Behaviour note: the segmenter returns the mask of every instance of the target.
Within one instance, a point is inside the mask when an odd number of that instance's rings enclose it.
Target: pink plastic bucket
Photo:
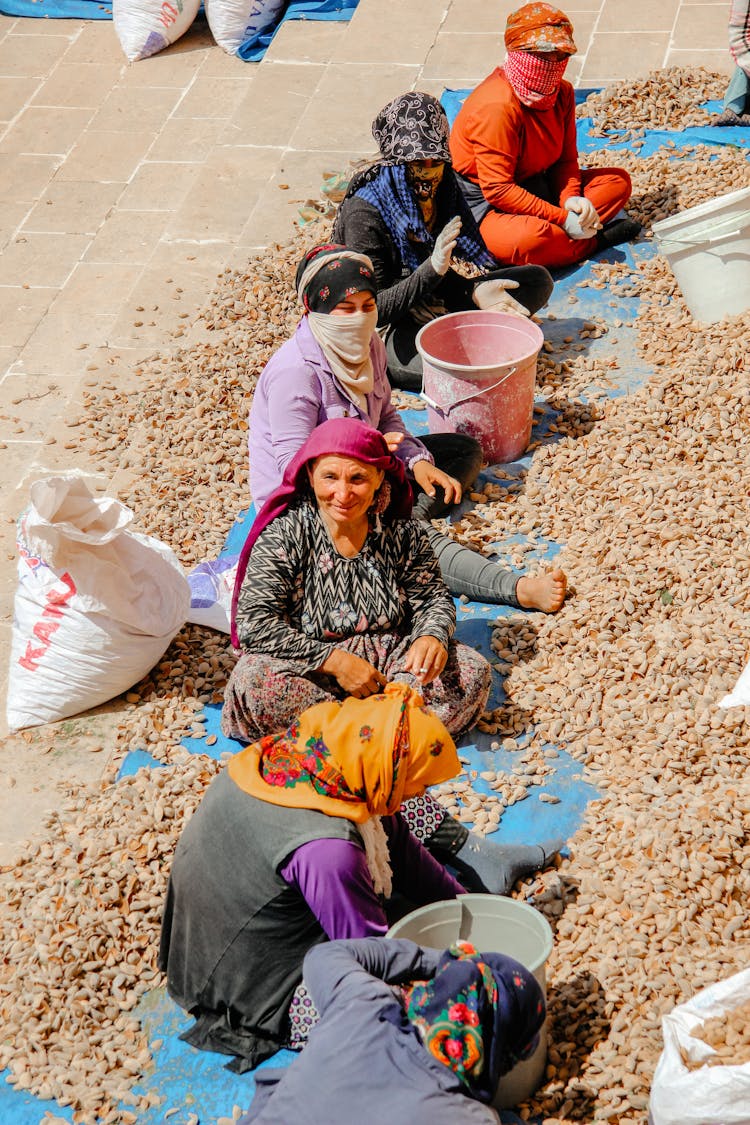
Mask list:
[[[476,310],[445,315],[430,322],[419,331],[416,341],[423,363],[423,388],[421,396],[428,406],[428,425],[431,433],[462,432],[479,440],[488,463],[510,462],[520,457],[528,445],[531,432],[537,357],[545,338],[533,321],[499,312]]]

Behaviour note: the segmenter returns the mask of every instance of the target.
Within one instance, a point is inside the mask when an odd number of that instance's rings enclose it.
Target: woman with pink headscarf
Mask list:
[[[574,89],[563,77],[570,56],[576,52],[571,22],[563,12],[545,3],[528,3],[509,16],[505,33],[506,59],[467,97],[453,125],[450,142],[453,165],[488,249],[499,260],[516,265],[531,263],[547,267],[564,267],[577,262],[602,249],[634,238],[640,230],[639,224],[618,214],[631,195],[631,182],[627,171],[617,168],[581,169],[578,162]]]

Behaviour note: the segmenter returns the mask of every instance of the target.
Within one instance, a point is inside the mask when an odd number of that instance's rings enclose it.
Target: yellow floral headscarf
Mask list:
[[[264,737],[232,758],[228,767],[230,777],[244,791],[264,801],[286,807],[312,809],[363,824],[371,817],[394,814],[405,799],[422,794],[427,787],[451,779],[461,770],[454,743],[443,723],[426,708],[420,695],[403,683],[389,683],[382,693],[362,700],[351,698],[317,704],[303,712],[286,732]]]

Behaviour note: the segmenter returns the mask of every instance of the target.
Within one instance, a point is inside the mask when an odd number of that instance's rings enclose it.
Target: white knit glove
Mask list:
[[[566,200],[564,206],[567,211],[578,216],[580,227],[583,232],[583,237],[592,237],[602,226],[599,216],[592,202],[584,197],[573,196]],[[568,231],[571,237],[581,237]]]
[[[586,239],[592,236],[583,228],[579,216],[574,212],[570,211],[567,216],[564,223],[564,229],[570,238],[576,240]]]
[[[481,310],[489,310],[527,317],[531,314],[526,307],[512,297],[507,291],[519,288],[519,282],[508,279],[494,279],[478,283],[475,287],[472,294],[473,301]]]
[[[436,238],[434,248],[431,255],[431,263],[435,272],[442,276],[446,274],[451,264],[452,257],[461,229],[461,218],[457,216],[450,220]]]

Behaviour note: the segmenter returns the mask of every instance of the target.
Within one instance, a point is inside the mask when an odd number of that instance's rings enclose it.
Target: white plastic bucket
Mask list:
[[[461,432],[477,439],[489,464],[508,463],[520,457],[528,446],[533,420],[533,406],[538,354],[545,339],[540,329],[532,320],[490,310],[474,310],[440,316],[421,328],[415,340],[423,362],[423,389],[420,397],[427,403],[429,433]]]
[[[423,946],[445,949],[459,939],[470,941],[479,952],[496,952],[511,956],[532,972],[546,996],[546,963],[553,947],[552,930],[542,914],[526,904],[510,898],[481,894],[466,894],[454,900],[437,902],[411,912],[392,926],[386,936],[409,939]],[[542,1082],[546,1065],[547,1038],[546,1023],[540,1034],[539,1044],[533,1055],[521,1062],[500,1079],[494,1103],[496,1108],[510,1108],[530,1097]]]
[[[715,323],[727,315],[738,315],[750,307],[750,188],[744,188],[721,196],[653,224],[653,231],[660,251],[669,262],[690,311],[696,319],[704,323]]]

